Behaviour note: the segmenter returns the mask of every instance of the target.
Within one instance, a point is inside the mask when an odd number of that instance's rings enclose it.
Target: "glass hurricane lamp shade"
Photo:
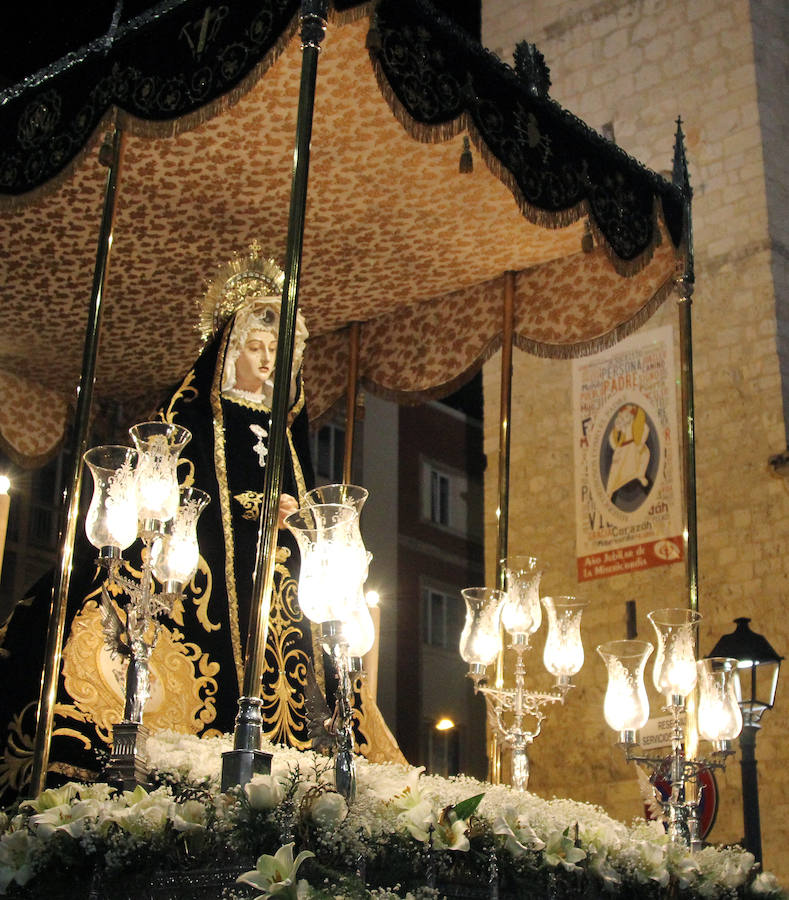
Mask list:
[[[738,678],[734,679],[734,687],[745,725],[750,727],[759,728],[762,714],[774,705],[782,657],[776,652],[763,635],[753,632],[749,626],[750,619],[746,617],[739,617],[734,620],[736,625],[735,631],[720,638],[710,654],[713,657],[734,657],[738,663]]]
[[[542,611],[540,603],[539,588],[542,575],[542,568],[535,557],[527,556],[515,556],[502,561],[506,577],[508,599],[502,611],[502,624],[515,644],[526,644],[530,635],[538,630],[542,622]]]
[[[350,506],[360,515],[363,507],[369,495],[368,489],[352,484],[339,483],[319,486],[307,492],[304,498],[306,506],[325,504],[334,504]]]
[[[341,622],[358,601],[367,559],[360,554],[358,544],[358,513],[350,506],[335,504],[315,504],[298,510],[286,517],[285,523],[299,544],[301,559],[298,592],[299,604],[303,613],[314,623]]]
[[[179,503],[179,486],[177,472],[178,457],[191,438],[191,432],[181,426],[163,422],[147,422],[135,425],[128,430],[139,453],[136,473],[138,516],[142,523],[142,532],[158,532],[162,530],[162,524],[175,516]]]
[[[152,544],[151,553],[152,570],[154,575],[162,584],[166,593],[180,594],[184,586],[196,572],[199,561],[199,551],[197,535],[197,522],[200,515],[210,501],[210,496],[199,488],[181,488],[178,511],[167,525],[163,534],[157,535]]]
[[[360,585],[358,599],[343,619],[343,633],[348,645],[348,652],[351,659],[351,670],[357,672],[362,671],[361,660],[371,649],[375,641],[375,629],[372,617],[363,592],[362,586]]]
[[[334,504],[353,507],[357,514],[355,527],[356,531],[355,539],[360,553],[364,558],[364,576],[362,580],[366,581],[369,571],[369,564],[372,559],[372,555],[367,553],[361,536],[360,525],[361,512],[369,495],[367,489],[357,485],[342,483],[318,486],[307,493],[304,498],[306,506]]]
[[[138,520],[134,466],[137,460],[137,450],[122,446],[105,445],[93,448],[85,453],[83,458],[92,475],[94,490],[85,521],[86,535],[93,546],[98,549],[100,559],[119,558],[122,552],[137,539]]]
[[[462,590],[462,595],[466,605],[466,615],[464,627],[461,634],[459,648],[462,659],[469,664],[469,675],[476,680],[480,680],[485,674],[487,666],[494,662],[501,648],[500,630],[501,612],[507,598],[506,592],[484,587],[473,587]]]
[[[616,640],[599,645],[596,649],[606,665],[608,673],[608,683],[604,701],[604,716],[607,724],[619,734],[621,744],[630,745],[637,743],[636,732],[645,725],[649,717],[649,705],[644,680],[644,670],[648,659],[654,648],[650,642],[631,640]]]
[[[699,660],[697,664],[699,691],[698,724],[700,737],[712,742],[714,750],[718,752],[729,752],[731,743],[741,732],[743,724],[743,718],[738,702],[734,684],[738,679],[736,659],[730,658],[713,657]]]
[[[556,677],[556,684],[560,687],[569,687],[571,677],[579,672],[584,662],[584,653],[580,630],[582,614],[589,602],[579,600],[574,597],[542,597],[548,621],[548,632],[544,649],[543,658],[546,669]]]
[[[693,690],[697,681],[696,654],[696,633],[701,616],[698,612],[685,608],[663,608],[648,613],[647,617],[653,626],[657,636],[657,649],[653,666],[653,682],[657,691],[663,694],[670,705],[679,707],[684,706],[685,699]]]

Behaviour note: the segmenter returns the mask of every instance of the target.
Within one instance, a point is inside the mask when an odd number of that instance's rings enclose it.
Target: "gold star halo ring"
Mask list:
[[[237,252],[231,260],[219,267],[214,278],[207,283],[206,290],[201,301],[198,327],[204,343],[219,332],[231,316],[240,308],[251,300],[268,296],[280,301],[284,282],[284,272],[274,259],[262,256],[259,243],[255,239],[250,245],[249,252],[244,255]]]

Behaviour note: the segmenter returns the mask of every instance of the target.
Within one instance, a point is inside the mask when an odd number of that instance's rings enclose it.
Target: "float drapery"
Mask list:
[[[528,352],[564,357],[597,350],[640,324],[669,292],[682,248],[681,193],[552,102],[535,96],[517,75],[418,0],[383,0],[379,4],[335,3],[322,54],[315,113],[300,305],[312,335],[304,362],[308,407],[315,419],[344,394],[347,323],[361,321],[360,377],[371,390],[409,402],[447,393],[474,371],[499,344],[504,271],[516,271],[515,344]],[[0,232],[4,326],[0,344],[0,435],[6,448],[31,465],[58,447],[79,371],[104,175],[94,152],[103,126],[116,116],[128,131],[95,392],[100,402],[122,404],[133,418],[151,407],[186,372],[199,347],[196,303],[214,269],[256,237],[268,255],[284,256],[300,61],[294,0],[232,4],[213,15],[199,2],[166,3],[118,28],[113,42],[102,41],[3,95],[0,111]],[[457,167],[466,134],[473,141],[474,171],[462,175]],[[580,250],[587,217],[596,243],[591,254]]]

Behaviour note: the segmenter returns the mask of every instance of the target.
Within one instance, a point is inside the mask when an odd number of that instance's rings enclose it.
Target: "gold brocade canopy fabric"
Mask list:
[[[595,135],[551,101],[535,99],[510,69],[428,17],[429,6],[415,0],[374,4],[336,4],[319,61],[300,301],[311,334],[305,357],[305,383],[311,419],[323,415],[345,391],[348,323],[361,322],[360,376],[368,389],[406,401],[448,393],[500,345],[504,272],[516,271],[515,344],[525,351],[563,357],[600,349],[643,321],[671,289],[682,245],[680,192]],[[233,85],[177,119],[141,118],[137,107],[112,98],[85,141],[49,180],[0,195],[0,295],[4,316],[0,345],[0,438],[4,447],[30,465],[45,458],[58,445],[79,378],[106,171],[98,162],[97,146],[112,117],[126,130],[97,376],[97,397],[138,413],[152,407],[189,367],[199,350],[197,301],[216,268],[256,238],[266,254],[284,259],[301,57],[293,3],[255,3],[258,14],[270,5],[286,23]],[[49,106],[24,105],[25,93],[14,95],[0,119],[31,145],[26,168],[0,146],[0,189],[39,160],[34,154],[62,139],[53,124],[49,145],[35,129],[50,127],[42,108],[53,114],[59,81],[54,75],[29,88],[30,97],[50,96]],[[233,45],[219,26],[206,34],[221,63]],[[458,171],[465,136],[471,136],[473,172]],[[431,79],[448,87],[436,112],[428,86]],[[592,253],[580,249],[588,220],[596,240]],[[124,68],[110,58],[106,63],[117,82]]]

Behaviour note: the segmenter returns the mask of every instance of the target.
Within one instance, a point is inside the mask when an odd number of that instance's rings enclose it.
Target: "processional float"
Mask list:
[[[548,98],[547,73],[534,53],[522,52],[514,72],[415,2],[333,3],[325,49],[327,76],[316,91],[317,64],[327,19],[326,3],[283,4],[237,4],[224,24],[212,23],[203,46],[175,38],[200,21],[197,3],[184,2],[168,16],[124,22],[115,32],[114,47],[89,48],[82,57],[6,93],[3,120],[16,143],[1,150],[8,229],[16,232],[17,246],[36,230],[35,211],[51,222],[56,202],[68,210],[99,183],[77,163],[87,139],[109,121],[114,127],[100,157],[108,169],[74,433],[75,462],[50,629],[36,744],[33,791],[43,786],[76,513],[90,411],[110,249],[117,278],[116,318],[104,326],[104,345],[115,362],[97,375],[103,394],[133,402],[132,380],[118,381],[126,365],[122,319],[158,286],[165,334],[145,333],[158,367],[156,385],[171,383],[195,352],[186,297],[196,296],[195,275],[208,254],[217,262],[263,231],[285,252],[285,274],[268,463],[261,511],[254,606],[235,747],[226,769],[229,781],[245,780],[257,766],[259,725],[255,711],[271,581],[295,315],[299,302],[313,319],[307,377],[316,385],[312,404],[318,416],[347,394],[346,482],[351,458],[356,386],[408,401],[449,393],[501,345],[503,350],[501,391],[497,589],[503,589],[507,543],[512,345],[543,355],[564,356],[601,349],[632,330],[674,290],[679,291],[686,477],[688,606],[698,607],[690,311],[693,282],[689,184],[681,130],[676,131],[674,185],[647,171]],[[28,241],[15,283],[19,310],[35,305],[34,296],[47,292],[32,276],[43,268]],[[173,189],[171,171],[186,181],[207,155],[213,167],[229,166],[215,182],[236,187],[233,216],[200,172],[188,187]],[[150,48],[154,33],[173,37],[161,77],[141,70],[134,46]],[[158,259],[174,262],[164,277],[139,255],[151,241],[135,231],[149,214],[162,229]],[[81,63],[95,74],[85,103],[63,107],[69,78]],[[113,233],[122,142],[130,198]],[[189,215],[171,230],[156,203],[176,195]],[[83,250],[64,266],[78,296],[84,258],[85,228],[74,242]],[[588,271],[606,282],[598,295],[568,288]],[[32,372],[6,345],[3,359],[29,387]],[[231,141],[211,116],[231,106]],[[11,311],[8,330],[24,339],[30,328]],[[565,302],[587,309],[571,327],[563,314]],[[315,203],[310,213],[307,185],[311,149]],[[301,59],[285,40],[300,27]],[[290,213],[286,224],[282,214],[287,193],[285,171],[290,171]],[[295,152],[289,115],[298,94]],[[362,113],[370,113],[371,139],[363,143]],[[74,348],[62,357],[73,384]],[[148,176],[160,167],[164,176],[156,191]],[[263,75],[259,111],[252,85]],[[494,745],[492,776],[498,779],[498,750]],[[71,299],[69,315],[78,316],[79,300]],[[420,210],[441,209],[441,221]],[[405,253],[406,234],[418,235]],[[69,383],[63,371],[48,376]]]

